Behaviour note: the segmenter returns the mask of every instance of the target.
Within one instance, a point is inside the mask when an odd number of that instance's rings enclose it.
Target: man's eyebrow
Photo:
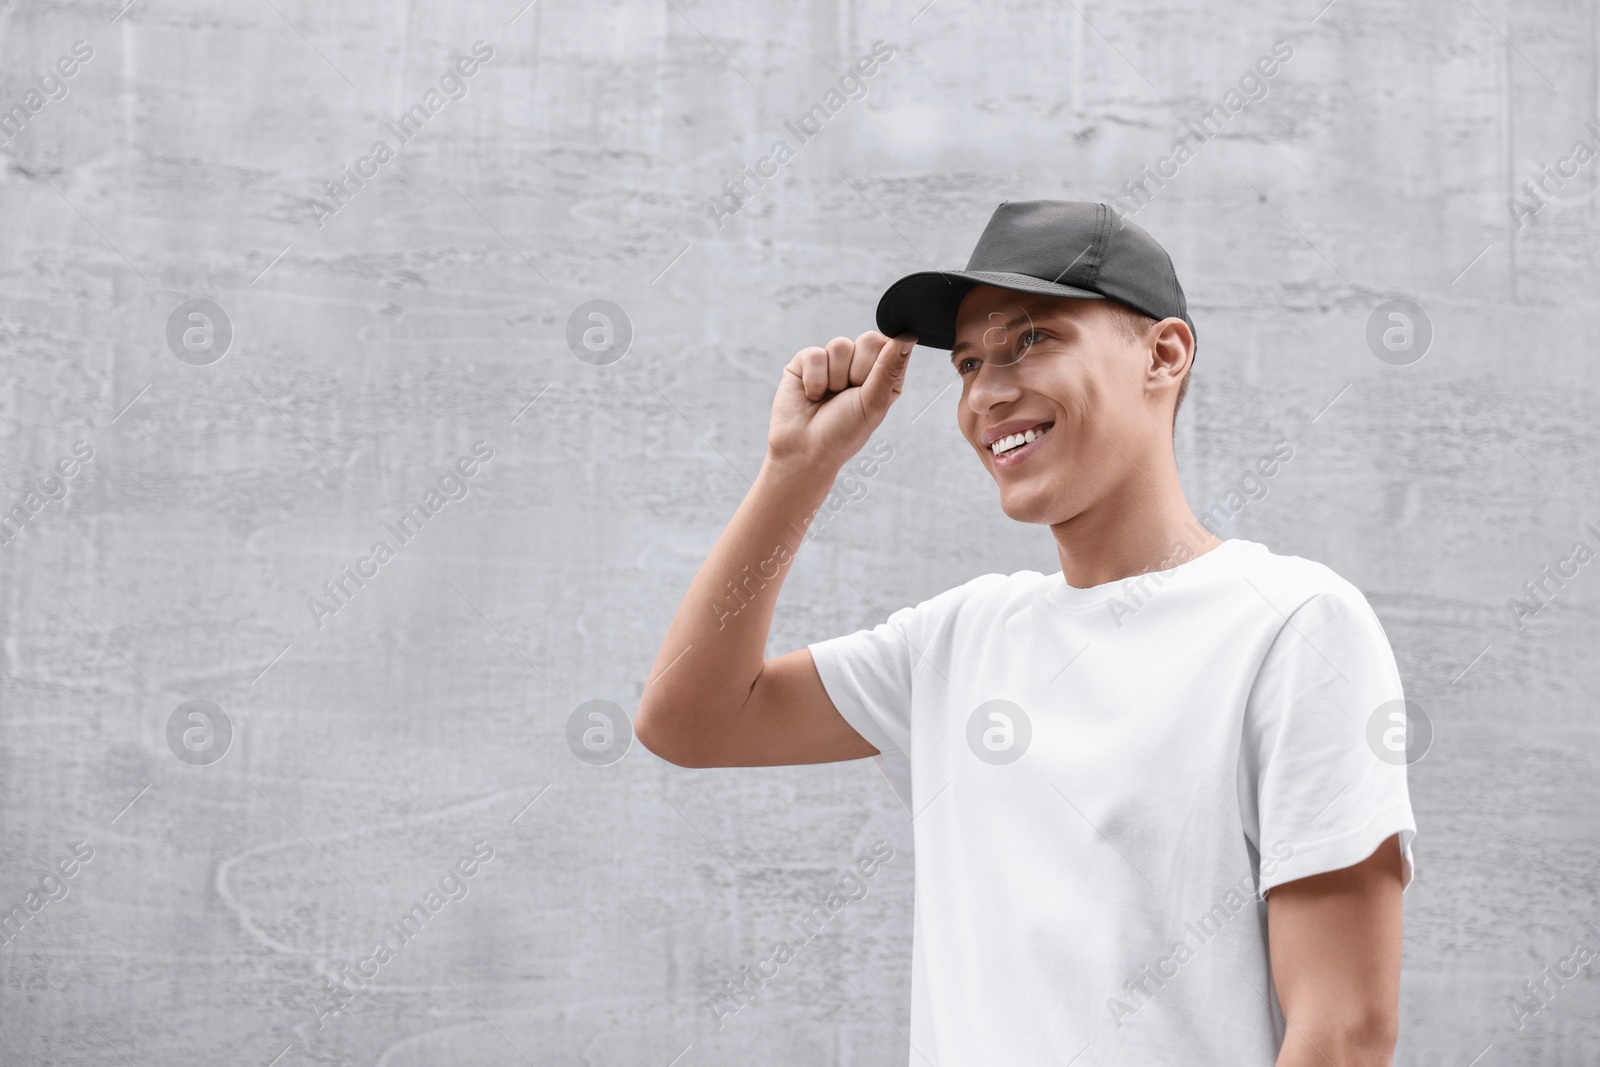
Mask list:
[[[1025,323],[1036,326],[1044,323],[1060,328],[1073,328],[1071,321],[1057,314],[1048,314],[1037,316],[1024,312],[1009,320],[1000,327],[987,327],[984,334],[993,329],[1011,330]],[[971,340],[963,340],[955,344],[951,351],[950,359],[952,363],[965,351],[977,347]]]

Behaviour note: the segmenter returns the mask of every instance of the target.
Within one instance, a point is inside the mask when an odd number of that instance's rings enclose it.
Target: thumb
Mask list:
[[[876,416],[881,416],[901,391],[910,353],[916,342],[916,337],[908,332],[894,338],[888,339],[877,355],[865,381],[862,386],[862,399],[866,410]]]

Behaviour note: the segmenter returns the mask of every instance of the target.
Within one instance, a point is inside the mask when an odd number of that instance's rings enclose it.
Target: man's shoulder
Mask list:
[[[995,571],[980,574],[930,597],[915,606],[919,611],[927,613],[948,613],[1027,599],[1041,592],[1048,576],[1036,570],[1020,570],[1007,573]]]
[[[1263,545],[1256,544],[1255,549],[1242,561],[1241,574],[1257,586],[1258,590],[1278,612],[1286,616],[1307,603],[1317,599],[1332,605],[1371,610],[1365,594],[1358,586],[1325,563],[1297,555],[1277,553]]]

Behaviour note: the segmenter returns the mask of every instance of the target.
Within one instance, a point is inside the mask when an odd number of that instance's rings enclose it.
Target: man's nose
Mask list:
[[[995,404],[1015,400],[1022,391],[1017,379],[1017,363],[1005,364],[984,358],[978,368],[972,372],[966,394],[966,402],[971,410],[982,414]]]

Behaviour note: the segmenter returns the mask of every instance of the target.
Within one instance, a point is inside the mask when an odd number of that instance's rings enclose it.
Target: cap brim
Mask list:
[[[1090,299],[1106,299],[1103,294],[1047,281],[1020,273],[974,271],[924,271],[908,275],[895,282],[885,291],[876,309],[876,319],[879,331],[891,337],[908,332],[915,334],[918,345],[947,350],[954,348],[956,314],[962,300],[975,285],[982,284],[1029,294]]]

